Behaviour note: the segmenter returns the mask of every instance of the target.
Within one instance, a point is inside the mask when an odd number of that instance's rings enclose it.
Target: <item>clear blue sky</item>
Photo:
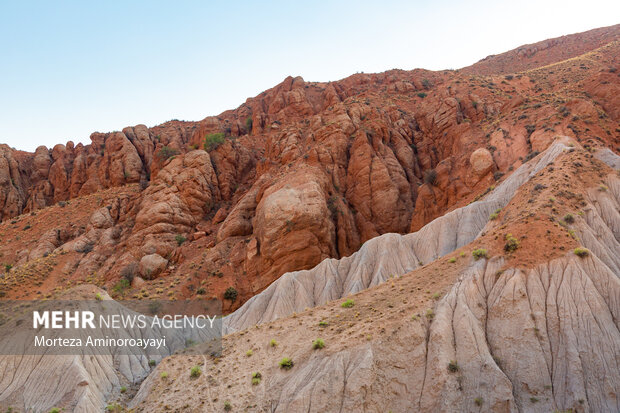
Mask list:
[[[419,67],[431,69],[460,68],[489,55],[548,38],[619,23],[620,2],[616,1],[402,1],[202,1],[56,1],[0,0],[0,141],[19,149],[32,150],[39,145],[51,146],[68,141],[89,143],[90,132],[117,130],[140,123],[150,126],[172,119],[197,120],[236,107],[247,99],[278,83],[288,75],[299,75],[310,81],[337,80],[359,71],[378,72],[394,68],[411,69]]]

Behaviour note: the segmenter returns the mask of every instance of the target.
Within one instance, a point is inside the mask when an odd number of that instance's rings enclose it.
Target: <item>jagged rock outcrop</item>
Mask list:
[[[333,259],[324,260],[313,269],[284,274],[264,291],[251,299],[227,318],[225,324],[225,332],[233,332],[289,315],[365,289],[377,285],[394,276],[402,275],[472,242],[484,228],[491,213],[507,204],[521,185],[550,163],[566,150],[571,150],[566,141],[559,140],[544,153],[530,163],[524,164],[490,194],[486,199],[477,201],[465,207],[457,209],[433,221],[417,232],[405,235],[387,234],[375,238],[367,242],[354,254],[339,260]]]
[[[191,230],[213,207],[220,197],[216,176],[209,154],[202,150],[196,150],[170,160],[159,172],[149,187],[145,190],[138,206],[135,221],[128,243],[131,246],[139,247],[142,254],[152,254],[156,253],[163,257],[171,253],[177,243],[176,236],[186,236]]]
[[[340,258],[354,254],[367,241],[383,234],[416,232],[437,217],[480,196],[529,159],[546,149],[557,136],[568,136],[591,148],[618,147],[616,106],[620,79],[615,73],[618,25],[536,46],[535,56],[544,57],[552,66],[535,67],[517,52],[486,60],[463,71],[392,70],[381,74],[357,74],[336,82],[308,82],[293,76],[233,109],[197,122],[172,121],[150,128],[140,125],[109,133],[92,133],[90,145],[68,143],[50,148],[40,147],[32,154],[3,147],[0,165],[0,219],[6,223],[11,218],[106,190],[139,183],[140,192],[126,199],[102,243],[93,238],[93,253],[83,257],[89,265],[76,265],[76,280],[97,272],[105,274],[106,287],[114,287],[123,267],[139,261],[143,255],[157,253],[172,263],[162,275],[183,276],[177,292],[187,299],[198,286],[182,275],[196,272],[208,294],[221,297],[230,286],[239,291],[239,298],[225,307],[229,312],[268,286],[284,272],[312,268],[326,258]],[[299,201],[284,220],[271,227],[264,208],[274,193],[284,194],[283,185],[287,184],[302,197],[311,184],[318,205],[327,204],[328,213],[322,208],[307,211]],[[503,76],[471,76],[470,71],[500,73],[505,69],[502,62],[521,62],[525,72]],[[28,263],[32,241],[15,254],[4,250],[8,265]],[[60,247],[83,233],[80,228],[62,232]],[[143,289],[152,294],[159,288],[147,281]],[[191,191],[182,190],[186,178]]]
[[[24,193],[21,191],[19,167],[18,163],[13,156],[13,152],[8,146],[4,144],[0,146],[0,200],[1,212],[0,219],[4,220],[8,217],[14,216],[21,212],[24,204]]]

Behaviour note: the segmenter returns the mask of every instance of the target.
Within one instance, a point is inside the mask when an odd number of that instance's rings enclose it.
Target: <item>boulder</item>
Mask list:
[[[494,163],[493,158],[491,154],[487,149],[483,148],[479,148],[471,154],[470,159],[470,163],[472,172],[478,179],[484,176],[493,169]]]
[[[138,276],[135,276],[131,282],[131,286],[134,288],[142,288],[145,284],[146,283],[144,279]]]
[[[307,175],[298,175],[285,185],[279,185],[268,188],[257,207],[256,212],[255,224],[256,228],[255,235],[260,246],[260,253],[262,260],[262,272],[278,275],[296,269],[313,267],[324,259],[335,255],[335,233],[330,211],[321,184]]]
[[[154,279],[168,266],[168,262],[169,261],[157,254],[150,254],[142,257],[140,261],[139,268],[139,272],[143,278],[148,279]]]

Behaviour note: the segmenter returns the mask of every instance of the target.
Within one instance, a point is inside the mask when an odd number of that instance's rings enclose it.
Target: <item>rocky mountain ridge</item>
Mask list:
[[[414,232],[435,218],[480,196],[522,163],[547,147],[559,135],[569,136],[589,147],[618,147],[619,79],[616,72],[618,43],[615,39],[599,48],[600,43],[614,38],[619,26],[611,26],[599,38],[591,34],[567,36],[567,41],[583,43],[572,54],[593,48],[582,55],[512,75],[469,75],[466,71],[391,71],[379,74],[357,74],[337,82],[317,83],[291,77],[233,110],[196,122],[172,121],[149,129],[142,125],[107,134],[93,133],[91,145],[58,145],[50,150],[40,146],[33,155],[3,147],[0,163],[0,234],[13,242],[0,247],[5,266],[20,267],[55,252],[64,254],[64,270],[52,269],[52,274],[76,283],[103,277],[97,284],[111,290],[125,273],[135,283],[120,296],[161,296],[163,291],[178,298],[193,297],[198,289],[221,299],[227,289],[235,290],[237,299],[225,301],[230,312],[286,272],[312,268],[324,259],[350,256],[365,242],[381,234]],[[104,192],[119,192],[119,196],[89,210],[75,211],[83,223],[78,225],[65,218],[51,224],[46,217],[53,208]],[[8,289],[3,293],[12,298],[33,297],[41,288]],[[166,288],[168,276],[180,278],[174,289]]]

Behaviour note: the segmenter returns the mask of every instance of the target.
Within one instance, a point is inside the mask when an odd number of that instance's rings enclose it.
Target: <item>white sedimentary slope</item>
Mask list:
[[[308,345],[298,351],[286,350],[297,360],[307,360],[286,374],[279,372],[276,366],[261,370],[266,378],[264,391],[255,393],[249,404],[257,404],[255,411],[288,412],[323,411],[463,412],[476,411],[512,412],[538,412],[567,411],[616,412],[620,410],[618,395],[620,391],[620,337],[618,322],[620,314],[620,280],[601,260],[593,256],[583,259],[570,254],[526,272],[509,268],[498,278],[496,274],[502,265],[501,259],[474,262],[437,306],[434,320],[428,325],[404,320],[400,329],[387,340],[371,340],[325,356],[315,353]],[[228,399],[236,400],[231,390],[212,389]],[[452,360],[458,362],[458,372],[450,372],[447,367]]]
[[[0,351],[7,355],[0,355],[0,411],[4,412],[10,407],[15,412],[49,412],[53,407],[62,406],[66,411],[85,412],[102,412],[111,394],[119,394],[120,387],[140,383],[152,370],[148,360],[158,361],[185,347],[188,340],[195,342],[203,342],[209,338],[210,330],[186,328],[175,329],[160,327],[141,329],[96,329],[93,334],[85,330],[79,330],[63,335],[62,330],[52,337],[63,337],[80,338],[84,344],[88,335],[101,339],[105,337],[166,338],[166,345],[155,351],[136,347],[119,351],[112,355],[93,352],[84,347],[79,350],[81,354],[76,355],[57,346],[55,354],[39,354],[40,350],[35,347],[32,333],[24,329],[7,330],[5,324],[0,332]],[[111,300],[104,291],[98,290],[103,298],[101,305],[107,307],[109,314],[127,315],[136,313]],[[83,286],[72,290],[77,296],[87,289],[96,290],[91,286]],[[82,310],[91,309],[85,301],[75,301]],[[92,290],[87,296],[95,296]]]

